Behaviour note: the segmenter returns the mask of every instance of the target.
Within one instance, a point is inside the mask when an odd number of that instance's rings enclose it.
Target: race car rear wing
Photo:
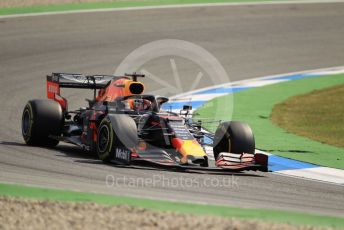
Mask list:
[[[94,97],[95,97],[97,89],[101,89],[106,87],[112,79],[121,78],[124,77],[118,77],[111,75],[92,75],[86,76],[81,74],[69,73],[52,73],[51,75],[47,75],[47,97],[56,101],[60,104],[63,110],[67,111],[67,100],[60,95],[60,88],[71,88],[90,89],[94,89]]]
[[[60,89],[61,88],[74,88],[95,89],[100,89],[105,87],[112,79],[117,78],[122,78],[111,75],[92,75],[86,76],[81,74],[67,73],[52,73],[52,75],[48,75],[47,77],[47,81],[59,84]]]

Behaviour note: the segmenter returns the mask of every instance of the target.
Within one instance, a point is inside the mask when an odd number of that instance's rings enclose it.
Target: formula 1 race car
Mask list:
[[[267,156],[255,152],[255,143],[253,134],[251,129],[247,124],[236,121],[224,122],[220,123],[215,133],[211,133],[203,128],[201,119],[195,122],[190,114],[191,106],[185,105],[179,113],[162,110],[162,104],[169,101],[166,97],[143,94],[145,85],[137,80],[145,75],[136,73],[119,76],[97,75],[87,76],[79,74],[59,73],[53,73],[47,76],[47,100],[30,100],[25,107],[22,116],[22,135],[27,145],[54,147],[61,141],[79,146],[85,150],[95,152],[101,161],[125,165],[147,163],[158,166],[206,169],[223,169],[239,171],[244,170],[267,170]],[[93,99],[88,101],[87,107],[72,111],[68,111],[68,101],[60,95],[60,88],[73,88],[90,89],[94,91]]]

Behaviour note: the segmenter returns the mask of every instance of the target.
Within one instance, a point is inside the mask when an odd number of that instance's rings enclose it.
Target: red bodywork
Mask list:
[[[66,111],[68,110],[68,104],[67,100],[60,95],[60,87],[59,83],[54,82],[50,81],[47,81],[46,87],[47,93],[47,97],[56,101],[60,104],[63,110]]]
[[[114,101],[117,97],[134,95],[138,95],[144,93],[144,87],[143,83],[131,80],[126,77],[121,78],[115,78],[108,83],[104,88],[98,88],[99,90],[98,95],[95,99],[95,101]],[[52,76],[48,76],[47,81],[46,87],[47,91],[47,97],[58,102],[61,106],[63,110],[67,111],[68,107],[68,103],[66,99],[61,96],[60,90],[61,86],[67,88],[75,88],[71,85],[67,85],[59,82],[58,78],[54,79],[54,75]],[[77,88],[79,87],[74,87]]]

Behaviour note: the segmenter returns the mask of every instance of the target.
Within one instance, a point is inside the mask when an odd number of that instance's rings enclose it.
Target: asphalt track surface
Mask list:
[[[45,97],[45,74],[55,71],[94,73],[113,73],[117,66],[131,51],[148,42],[167,38],[187,40],[203,47],[213,54],[224,67],[233,81],[273,74],[342,65],[344,58],[344,3],[330,3],[328,4],[303,4],[251,6],[202,7],[122,12],[107,12],[0,19],[0,89],[1,106],[0,181],[19,183],[49,187],[132,196],[245,207],[257,207],[300,211],[304,212],[344,216],[344,187],[335,185],[281,176],[269,173],[248,172],[225,175],[202,173],[187,173],[130,167],[126,168],[103,164],[91,155],[86,154],[74,147],[62,144],[55,149],[38,148],[25,146],[21,136],[20,123],[22,109],[28,99]],[[147,64],[146,69],[168,81],[173,77],[169,60],[165,57]],[[179,73],[183,80],[183,91],[187,90],[199,70],[196,66],[176,58]],[[67,91],[67,94],[75,106],[84,104],[84,97],[90,97],[91,93]],[[148,77],[145,81],[150,92],[162,87]],[[202,80],[197,87],[210,86],[211,81]],[[106,178],[110,179],[108,185],[112,185],[114,178],[119,178],[114,186],[106,186]],[[126,177],[126,184],[121,180]],[[143,185],[143,179],[147,184]]]

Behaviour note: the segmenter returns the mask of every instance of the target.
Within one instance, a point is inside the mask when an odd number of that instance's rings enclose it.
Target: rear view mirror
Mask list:
[[[190,105],[183,105],[183,110],[187,111],[192,110],[192,106]]]
[[[157,104],[158,102],[159,107],[164,103],[168,102],[169,100],[167,97],[159,96],[156,98]]]

